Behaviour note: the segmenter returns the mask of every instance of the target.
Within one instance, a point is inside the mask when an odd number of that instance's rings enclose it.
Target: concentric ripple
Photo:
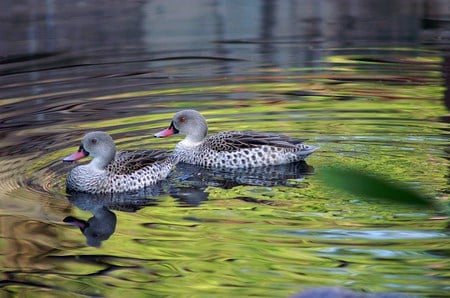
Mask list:
[[[0,210],[5,228],[2,239],[8,249],[2,269],[9,281],[3,286],[9,289],[20,283],[30,285],[35,293],[48,289],[86,295],[115,295],[124,289],[134,294],[149,293],[165,296],[189,293],[228,296],[263,296],[270,292],[274,296],[286,296],[299,285],[335,284],[349,278],[357,285],[395,290],[401,287],[412,293],[448,293],[444,280],[450,264],[446,261],[448,242],[441,215],[432,210],[417,210],[371,202],[333,192],[320,185],[315,175],[326,165],[354,166],[395,181],[401,181],[431,197],[444,199],[448,189],[448,126],[439,119],[447,113],[439,101],[443,92],[439,70],[441,60],[435,52],[410,52],[403,50],[372,49],[368,55],[363,50],[353,49],[350,54],[343,50],[324,51],[317,67],[272,68],[259,66],[246,59],[226,59],[175,54],[164,61],[142,51],[127,52],[115,62],[106,55],[100,61],[94,53],[83,53],[83,57],[72,57],[66,53],[57,53],[17,64],[0,65],[0,76],[6,80],[0,87],[5,99],[0,103],[1,144],[0,149]],[[200,109],[209,122],[209,134],[225,130],[254,130],[286,134],[320,147],[305,163],[248,171],[212,171],[188,165],[178,165],[166,183],[140,195],[103,197],[65,193],[65,176],[78,163],[64,163],[61,159],[76,150],[83,135],[91,130],[104,130],[112,135],[119,150],[160,148],[172,150],[182,136],[156,140],[152,134],[169,125],[174,112],[186,108]],[[226,67],[239,67],[239,72],[226,73]],[[412,280],[421,287],[409,288]],[[212,75],[204,75],[205,67]]]

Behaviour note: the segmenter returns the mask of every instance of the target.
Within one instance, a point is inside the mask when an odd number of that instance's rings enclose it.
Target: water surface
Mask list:
[[[312,286],[340,286],[368,292],[397,291],[424,296],[445,297],[450,289],[448,281],[450,266],[447,220],[442,212],[346,195],[321,184],[317,176],[323,166],[338,165],[365,169],[390,181],[399,181],[444,204],[448,201],[448,111],[443,103],[448,89],[448,56],[445,41],[429,43],[429,33],[392,27],[391,36],[363,35],[358,30],[342,31],[341,39],[333,37],[328,26],[309,28],[309,16],[289,7],[300,22],[285,19],[286,5],[255,1],[255,6],[237,6],[219,1],[199,2],[200,9],[177,13],[172,5],[157,1],[128,3],[122,8],[136,18],[127,18],[113,5],[103,13],[81,1],[72,9],[60,3],[27,10],[19,3],[13,5],[14,15],[31,17],[18,23],[9,18],[6,24],[17,24],[18,30],[8,40],[0,67],[0,136],[0,249],[0,289],[5,295],[80,296],[237,296],[286,297]],[[321,147],[303,163],[268,169],[229,173],[179,165],[168,181],[135,196],[96,197],[65,193],[65,176],[74,165],[62,163],[61,159],[76,149],[85,132],[103,129],[112,135],[120,149],[173,148],[180,138],[154,139],[153,134],[169,125],[173,113],[185,108],[199,109],[208,120],[210,134],[224,130],[256,130],[281,133],[307,139],[309,143]],[[325,1],[320,8],[302,0],[289,2],[311,8],[319,24],[332,4]],[[377,19],[377,11],[355,21],[363,27]],[[249,18],[245,22],[236,15],[237,10]],[[184,27],[173,23],[174,19],[191,25]],[[112,39],[111,21],[118,23]],[[396,19],[386,13],[385,23]],[[77,37],[77,32],[84,32],[86,38]],[[329,19],[342,20],[330,13]]]

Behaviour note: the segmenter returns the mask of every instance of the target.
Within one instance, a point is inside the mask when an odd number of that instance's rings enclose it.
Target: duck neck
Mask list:
[[[186,143],[195,144],[199,144],[203,142],[205,136],[204,135],[196,134],[194,135],[187,135],[183,141]]]
[[[98,170],[105,170],[106,166],[114,159],[115,155],[115,150],[111,150],[102,156],[98,156],[93,158],[89,165],[90,166],[95,169]]]
[[[105,160],[98,158],[94,158],[90,163],[89,165],[90,167],[95,169],[96,170],[104,170],[105,168],[108,164]]]
[[[193,138],[189,136],[188,136],[180,142],[180,146],[181,145],[184,147],[195,147],[199,145],[203,142],[203,139]]]

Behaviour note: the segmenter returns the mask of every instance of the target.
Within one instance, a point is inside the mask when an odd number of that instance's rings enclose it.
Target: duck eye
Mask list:
[[[184,123],[186,120],[186,118],[184,117],[180,117],[179,121],[180,119],[180,122]]]
[[[97,139],[93,138],[95,139],[91,139],[91,144],[95,145],[96,143],[97,145]]]

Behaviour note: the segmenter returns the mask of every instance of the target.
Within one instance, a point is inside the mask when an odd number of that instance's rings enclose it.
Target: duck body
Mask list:
[[[193,144],[189,142],[182,141],[176,145],[174,153],[179,157],[182,162],[200,165],[206,167],[235,169],[236,168],[246,168],[285,164],[302,160],[307,156],[316,150],[316,147],[300,144],[301,140],[292,139],[286,136],[253,132],[237,132],[222,132],[212,135],[199,144]]]
[[[228,168],[232,169],[258,167],[285,164],[300,161],[315,151],[319,147],[303,144],[304,140],[292,138],[288,136],[276,134],[250,131],[237,131],[221,132],[207,137],[207,127],[206,120],[197,111],[191,110],[186,110],[176,113],[169,128],[168,128],[156,134],[157,137],[165,137],[172,134],[181,133],[186,134],[186,138],[177,144],[173,153],[179,158],[179,161],[214,168]]]
[[[153,185],[166,178],[177,161],[177,157],[164,150],[150,150],[120,151],[116,153],[114,143],[109,135],[103,132],[93,132],[85,135],[79,150],[75,153],[65,158],[64,161],[74,161],[87,156],[92,156],[93,158],[91,162],[87,164],[78,166],[72,169],[66,179],[66,187],[68,191],[73,191],[89,193],[108,193],[129,192],[138,190],[148,186]]]

